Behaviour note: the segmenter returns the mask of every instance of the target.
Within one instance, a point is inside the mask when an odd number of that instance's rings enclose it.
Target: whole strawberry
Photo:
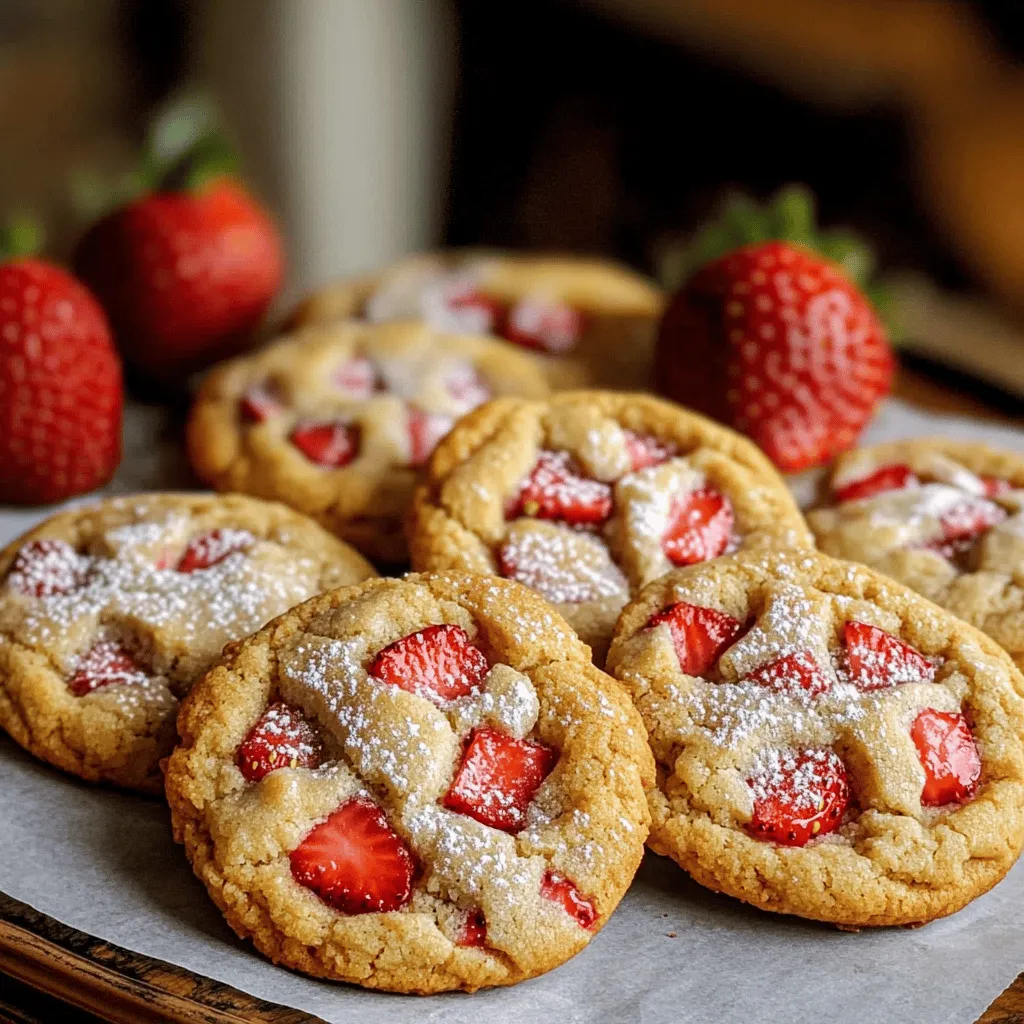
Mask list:
[[[247,347],[280,285],[283,271],[282,245],[276,227],[257,201],[232,176],[220,175],[179,191],[160,189],[145,194],[103,218],[83,238],[75,255],[75,269],[101,300],[111,320],[119,347],[127,362],[148,375],[166,380],[179,378]]]
[[[95,489],[109,481],[121,458],[122,382],[120,361],[114,349],[106,317],[96,300],[81,283],[63,269],[37,259],[23,258],[0,262],[0,501],[33,504],[54,502]]]

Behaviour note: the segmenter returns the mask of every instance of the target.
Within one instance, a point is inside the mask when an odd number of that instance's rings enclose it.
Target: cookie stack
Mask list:
[[[806,520],[775,467],[752,441],[685,408],[644,394],[594,388],[647,387],[663,297],[645,280],[606,264],[469,253],[418,259],[311,296],[292,317],[288,334],[258,354],[223,364],[205,380],[189,419],[189,451],[196,471],[226,496],[145,495],[60,514],[0,553],[0,724],[33,753],[83,778],[167,794],[175,836],[229,924],[275,962],[320,977],[419,993],[512,984],[556,967],[585,946],[626,894],[647,844],[706,886],[762,908],[852,927],[923,923],[960,909],[1006,875],[1024,842],[1024,458],[938,439],[856,450],[840,459]]]

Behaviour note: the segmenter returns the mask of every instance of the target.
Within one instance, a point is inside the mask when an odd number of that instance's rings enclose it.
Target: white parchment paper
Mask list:
[[[507,990],[419,998],[385,995],[308,979],[271,965],[231,934],[171,839],[167,811],[159,801],[89,787],[37,763],[5,737],[0,739],[0,890],[69,926],[332,1023],[391,1024],[396,1021],[477,1024],[618,1022],[750,1024],[761,1021],[803,1021],[967,1024],[975,1019],[1024,967],[1024,866],[1018,865],[998,887],[953,917],[921,928],[843,933],[828,927],[762,913],[698,887],[670,861],[648,854],[633,886],[605,928],[579,956],[553,973]],[[130,449],[112,491],[178,486],[186,482],[172,433],[159,412],[133,409],[129,421]],[[968,421],[927,415],[891,401],[869,432],[868,441],[932,434],[979,439],[1024,451],[1024,432]],[[45,514],[0,509],[0,544]]]

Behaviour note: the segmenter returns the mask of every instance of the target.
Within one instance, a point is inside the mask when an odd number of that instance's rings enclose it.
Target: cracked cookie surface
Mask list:
[[[549,970],[583,949],[623,896],[640,861],[649,818],[644,787],[653,784],[653,764],[639,717],[621,688],[591,664],[585,647],[543,601],[517,583],[453,572],[377,580],[322,595],[298,607],[239,644],[195,687],[179,714],[180,745],[168,762],[167,789],[175,835],[230,926],[276,962],[313,975],[401,992],[433,992],[511,984]]]
[[[320,591],[376,575],[363,557],[310,520],[279,504],[237,496],[218,497],[180,494],[141,494],[83,506],[55,515],[0,551],[0,723],[17,742],[43,760],[83,778],[156,793],[163,789],[159,763],[173,748],[175,715],[181,698],[227,643],[245,636],[277,615]]]

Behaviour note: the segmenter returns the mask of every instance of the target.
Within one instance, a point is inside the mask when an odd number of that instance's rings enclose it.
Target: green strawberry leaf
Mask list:
[[[37,220],[24,213],[11,215],[0,227],[0,261],[22,258],[36,255],[42,251],[45,241],[45,232]]]

